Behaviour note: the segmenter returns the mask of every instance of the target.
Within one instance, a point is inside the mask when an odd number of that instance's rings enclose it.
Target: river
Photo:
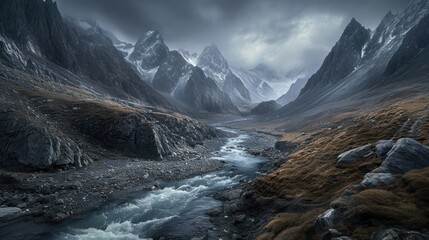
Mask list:
[[[235,185],[246,179],[254,178],[257,174],[260,166],[267,159],[249,154],[243,144],[250,140],[250,135],[245,132],[222,128],[222,130],[234,133],[234,137],[226,139],[225,144],[217,151],[213,152],[211,157],[226,162],[221,170],[179,181],[163,182],[160,187],[148,192],[137,194],[125,203],[109,205],[99,210],[87,214],[82,218],[67,221],[61,224],[44,226],[45,230],[37,235],[43,239],[128,239],[200,239],[215,236],[218,229],[211,224],[206,212],[222,203],[213,197],[216,192]]]

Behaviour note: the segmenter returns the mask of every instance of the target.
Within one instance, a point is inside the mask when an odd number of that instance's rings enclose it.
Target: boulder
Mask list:
[[[390,228],[392,229],[384,229],[377,232],[371,237],[371,240],[400,240],[405,239],[422,240],[429,239],[429,234],[425,234],[415,231],[408,231],[400,229],[394,228]]]
[[[364,177],[363,182],[362,180],[361,185],[367,188],[371,188],[376,187],[381,185],[385,185],[390,184],[395,182],[395,176],[390,173],[367,173]]]
[[[20,208],[14,207],[6,207],[4,208],[0,208],[0,218],[14,216],[16,216],[22,213],[22,210]]]
[[[398,140],[391,150],[388,153],[386,158],[377,172],[383,172],[395,174],[403,174],[413,169],[419,169],[429,167],[429,146],[426,146],[413,139],[409,138],[403,138]]]
[[[368,155],[371,151],[371,144],[368,144],[354,149],[352,149],[339,155],[337,158],[338,159],[337,164],[338,165],[348,164],[354,162],[355,160],[363,158]]]
[[[391,140],[381,140],[377,142],[376,146],[376,150],[375,152],[378,158],[385,159],[389,151],[393,148],[394,144],[395,143]]]
[[[320,232],[333,228],[333,227],[335,224],[336,219],[335,215],[335,209],[332,209],[332,208],[322,213],[324,214],[319,215],[317,219],[316,220],[315,226],[317,231]]]

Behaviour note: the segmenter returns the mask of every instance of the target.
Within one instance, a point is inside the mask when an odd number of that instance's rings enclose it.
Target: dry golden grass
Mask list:
[[[294,240],[301,240],[312,239],[311,235],[313,224],[313,220],[319,215],[324,212],[325,209],[319,208],[303,213],[285,213],[275,216],[271,222],[267,224],[264,230],[266,231],[263,235],[258,236],[257,240],[266,240],[270,239],[283,240],[287,239]]]
[[[352,164],[340,168],[335,166],[337,156],[343,152],[370,143],[374,143],[382,139],[398,139],[404,137],[412,137],[426,144],[429,144],[429,124],[427,100],[418,98],[396,103],[391,106],[345,122],[338,122],[342,127],[334,129],[323,129],[305,133],[307,140],[303,141],[303,136],[294,132],[285,134],[281,141],[303,142],[294,152],[289,155],[287,161],[276,170],[255,180],[252,186],[263,196],[278,196],[286,198],[295,197],[314,203],[328,203],[339,197],[345,190],[360,182],[366,173],[378,167],[382,161],[375,157],[359,160]],[[391,192],[378,190],[364,191],[357,195],[354,204],[356,212],[361,216],[383,217],[383,220],[409,225],[418,224],[416,220],[420,218],[429,219],[425,212],[416,214],[421,201],[428,203],[428,189],[424,187],[428,176],[422,174],[410,178],[411,172],[403,177],[401,183],[408,181],[407,189],[415,185],[415,192],[412,196],[408,193],[398,197],[396,195],[400,186],[396,186]],[[280,232],[300,232],[302,238],[306,236],[305,231],[298,229],[294,226],[287,224],[287,221],[274,218],[267,226],[276,226],[274,232],[265,232],[260,236],[270,239],[280,236]],[[360,228],[359,224],[351,230],[344,227],[350,235],[368,237],[368,226]],[[420,118],[419,133],[409,132],[412,125]],[[416,199],[417,197],[421,200],[408,202],[407,198]],[[315,222],[316,216],[311,216],[308,221]],[[382,215],[386,212],[391,215]]]

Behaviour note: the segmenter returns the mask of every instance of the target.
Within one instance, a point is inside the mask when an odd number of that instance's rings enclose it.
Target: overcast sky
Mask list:
[[[207,45],[213,43],[217,45],[230,64],[234,66],[249,69],[260,63],[264,63],[280,71],[287,71],[310,67],[318,67],[337,40],[352,17],[356,18],[361,24],[374,30],[385,14],[390,10],[394,13],[402,11],[406,6],[409,0],[119,0],[57,0],[60,10],[64,14],[80,17],[90,16],[99,22],[101,26],[108,28],[121,39],[133,43],[146,31],[156,29],[161,32],[167,45],[172,49],[184,48],[192,52],[200,52]]]

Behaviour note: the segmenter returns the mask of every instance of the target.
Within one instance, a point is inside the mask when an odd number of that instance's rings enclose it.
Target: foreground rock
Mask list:
[[[390,228],[392,229],[385,229],[380,231],[376,233],[372,236],[371,240],[399,240],[403,239],[422,240],[429,239],[429,234],[426,233],[426,234],[415,231],[408,231],[400,229],[394,228]]]
[[[361,183],[361,185],[367,188],[376,187],[381,185],[385,185],[390,184],[395,182],[395,176],[390,173],[367,173]]]
[[[18,215],[22,213],[22,210],[20,208],[14,207],[7,207],[3,208],[0,208],[0,219],[6,217],[14,216]]]
[[[376,150],[375,152],[378,158],[385,159],[389,151],[393,148],[394,144],[395,143],[391,140],[381,140],[377,142],[376,146]]]
[[[413,169],[419,169],[429,167],[429,147],[424,145],[413,139],[409,138],[402,138],[397,141],[393,147],[388,153],[386,158],[380,167],[379,172],[386,172],[394,174],[402,174],[407,172]]]
[[[337,159],[338,159],[337,164],[338,165],[348,164],[353,162],[358,159],[365,158],[371,151],[371,144],[368,144],[363,146],[350,150],[339,155]]]

